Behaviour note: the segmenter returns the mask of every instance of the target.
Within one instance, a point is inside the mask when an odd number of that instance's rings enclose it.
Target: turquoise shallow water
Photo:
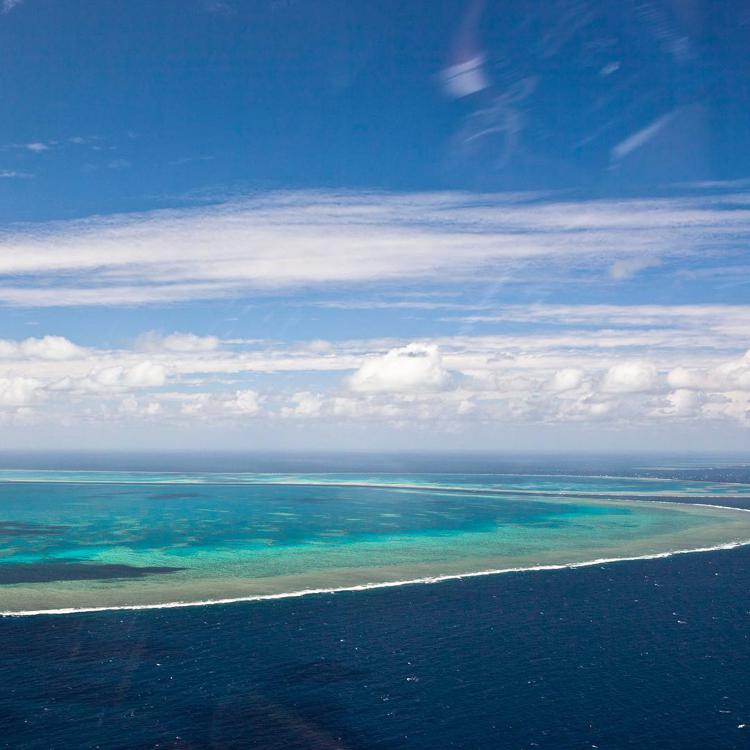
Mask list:
[[[577,564],[595,560],[658,555],[678,551],[738,544],[750,539],[750,513],[704,506],[733,496],[750,497],[748,485],[597,477],[540,477],[516,475],[156,474],[117,472],[32,472],[4,471],[0,473],[0,611],[4,613],[168,604],[272,596],[316,590],[369,586],[512,569]],[[658,499],[699,501],[702,505],[653,501]]]

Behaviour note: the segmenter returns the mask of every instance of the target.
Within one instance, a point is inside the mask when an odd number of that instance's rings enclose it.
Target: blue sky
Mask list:
[[[82,4],[65,0],[3,0],[0,14],[0,434],[8,447],[93,446],[120,447],[321,447],[541,448],[584,447],[725,449],[742,446],[750,419],[748,260],[750,177],[748,13],[741,3],[682,0],[615,3],[453,1],[400,3],[198,0]]]

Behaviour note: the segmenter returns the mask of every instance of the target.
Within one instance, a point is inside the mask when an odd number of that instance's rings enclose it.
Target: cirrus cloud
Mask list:
[[[574,269],[620,280],[673,258],[737,256],[750,238],[750,213],[745,196],[716,196],[609,201],[540,200],[536,195],[471,195],[459,193],[334,193],[302,191],[259,195],[217,206],[116,216],[6,228],[0,237],[0,302],[7,305],[33,306],[161,304],[183,300],[244,296],[251,291],[417,279],[445,282],[491,277],[531,280],[543,269],[556,268],[559,281]]]

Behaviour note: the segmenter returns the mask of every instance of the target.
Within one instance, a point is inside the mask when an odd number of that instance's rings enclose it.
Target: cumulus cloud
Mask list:
[[[720,364],[709,370],[709,383],[715,383],[724,389],[739,390],[750,390],[750,350],[748,350],[743,357]]]
[[[57,336],[45,336],[41,338],[28,338],[20,344],[21,351],[27,356],[34,358],[54,360],[66,360],[83,357],[86,350],[74,344],[65,337]]]
[[[667,377],[667,381],[669,385],[680,390],[690,388],[696,388],[701,387],[706,381],[706,377],[697,372],[684,367],[676,367],[668,372]]]
[[[40,392],[41,382],[33,378],[17,377],[12,378],[0,378],[0,407],[20,407],[25,406],[33,402]]]
[[[678,389],[667,394],[667,399],[668,405],[664,412],[669,415],[679,416],[683,417],[694,416],[698,414],[706,400],[705,396],[702,392],[684,389]]]
[[[749,427],[750,427],[750,392],[746,391],[730,391],[713,398],[703,406],[702,413],[714,418],[721,418],[735,420]]]
[[[163,386],[167,378],[167,369],[165,365],[146,360],[129,367],[118,365],[102,368],[94,371],[80,383],[81,387],[96,390],[132,388],[150,388]]]
[[[284,407],[281,411],[282,416],[287,417],[316,417],[320,415],[324,405],[324,400],[320,397],[308,391],[301,391],[296,393],[292,397],[292,401],[294,405],[290,407]]]
[[[555,392],[559,393],[573,390],[577,388],[582,384],[584,376],[583,371],[577,368],[563,368],[555,373],[550,385],[550,389]]]
[[[624,327],[616,333],[587,330],[549,333],[544,326],[511,334],[445,336],[413,342],[390,339],[331,341],[321,344],[234,339],[214,349],[195,334],[181,333],[165,346],[166,336],[148,336],[131,349],[83,348],[66,339],[51,337],[0,341],[0,402],[4,419],[22,409],[39,419],[60,420],[158,420],[159,424],[182,424],[193,419],[203,424],[267,420],[304,419],[311,429],[315,419],[350,423],[374,421],[391,426],[420,424],[446,430],[469,424],[558,424],[602,421],[614,425],[693,420],[731,420],[750,424],[750,355],[738,346],[747,337],[738,317],[724,328],[718,346],[673,347],[675,329],[666,324],[657,339],[646,337],[639,328]],[[725,353],[729,342],[734,346],[735,355]],[[533,311],[540,319],[546,312]]]
[[[348,385],[353,391],[374,393],[385,392],[415,392],[439,390],[445,387],[450,379],[449,373],[443,366],[441,354],[437,346],[430,344],[411,343],[406,346],[392,349],[383,355],[366,360],[358,370],[348,378]]]
[[[154,363],[150,361],[145,361],[125,370],[123,374],[123,381],[126,385],[134,387],[158,387],[164,385],[167,375],[167,368],[163,365]]]
[[[15,358],[20,358],[50,360],[69,360],[83,357],[87,353],[85,349],[74,344],[66,338],[59,336],[52,336],[48,335],[41,338],[29,338],[19,341],[0,339],[0,359]]]
[[[750,390],[750,349],[743,356],[722,362],[710,367],[696,368],[676,367],[668,373],[667,380],[670,385],[676,388],[700,390],[727,391],[741,391]]]
[[[144,417],[148,418],[157,416],[162,413],[163,409],[162,405],[158,402],[154,401],[150,401],[143,403],[130,394],[121,400],[119,407],[120,414],[130,417]]]
[[[653,364],[646,362],[625,362],[611,367],[606,371],[602,387],[603,392],[616,393],[636,393],[649,391],[653,389],[656,383],[658,375],[657,369]]]
[[[206,423],[225,423],[233,420],[241,424],[247,417],[256,417],[262,413],[262,403],[265,398],[254,389],[242,388],[242,389],[195,392],[185,392],[175,391],[161,394],[161,403],[168,406],[164,411],[165,418],[175,417],[199,420]]]
[[[231,398],[227,399],[223,403],[224,408],[233,413],[241,415],[250,415],[255,414],[260,410],[259,397],[257,391],[249,390],[239,390],[235,391]]]

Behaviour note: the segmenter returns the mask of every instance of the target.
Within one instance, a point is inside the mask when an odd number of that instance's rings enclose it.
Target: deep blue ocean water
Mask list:
[[[195,609],[16,619],[0,621],[3,673],[0,697],[1,745],[10,748],[549,748],[741,748],[750,746],[750,710],[750,596],[747,589],[750,551],[745,549],[609,565],[598,568],[519,574],[397,589]]]
[[[11,748],[452,748],[747,748],[750,742],[750,551],[746,548],[568,570],[521,573],[391,589],[199,608],[0,619],[0,746]],[[717,470],[748,479],[747,469],[723,466]],[[715,471],[709,466],[684,471]]]

